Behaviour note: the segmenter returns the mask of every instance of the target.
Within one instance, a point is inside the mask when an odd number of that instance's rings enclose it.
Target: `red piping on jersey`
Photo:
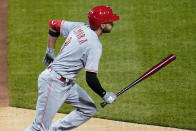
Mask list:
[[[48,98],[50,94],[50,90],[52,86],[53,80],[51,78],[49,85],[46,99],[44,107],[44,109],[41,120],[39,131],[41,131],[43,121],[46,109],[47,104],[48,102]]]
[[[96,72],[98,72],[98,70],[92,69],[85,69],[85,71]]]

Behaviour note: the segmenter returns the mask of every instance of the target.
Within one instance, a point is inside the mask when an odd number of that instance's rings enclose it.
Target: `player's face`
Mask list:
[[[104,23],[105,26],[104,27],[102,31],[104,33],[110,33],[113,27],[113,22],[109,22],[111,23]]]

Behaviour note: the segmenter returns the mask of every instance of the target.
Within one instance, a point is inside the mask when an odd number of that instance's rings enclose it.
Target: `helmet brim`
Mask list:
[[[112,18],[112,22],[115,21],[119,20],[120,18],[117,14],[113,14]]]

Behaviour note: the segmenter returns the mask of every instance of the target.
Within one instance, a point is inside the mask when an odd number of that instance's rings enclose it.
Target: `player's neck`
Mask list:
[[[95,29],[95,32],[99,38],[102,34],[102,31],[99,27],[96,31]]]

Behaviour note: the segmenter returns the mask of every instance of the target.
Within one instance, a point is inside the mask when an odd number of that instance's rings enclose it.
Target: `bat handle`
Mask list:
[[[122,90],[116,94],[117,97],[124,93],[124,92],[132,87],[142,81],[142,79],[140,78],[138,79],[132,83],[127,87]],[[107,104],[106,102],[105,102],[103,102],[100,104],[103,109]]]
[[[106,102],[105,102],[103,102],[100,104],[103,109],[107,104]]]

